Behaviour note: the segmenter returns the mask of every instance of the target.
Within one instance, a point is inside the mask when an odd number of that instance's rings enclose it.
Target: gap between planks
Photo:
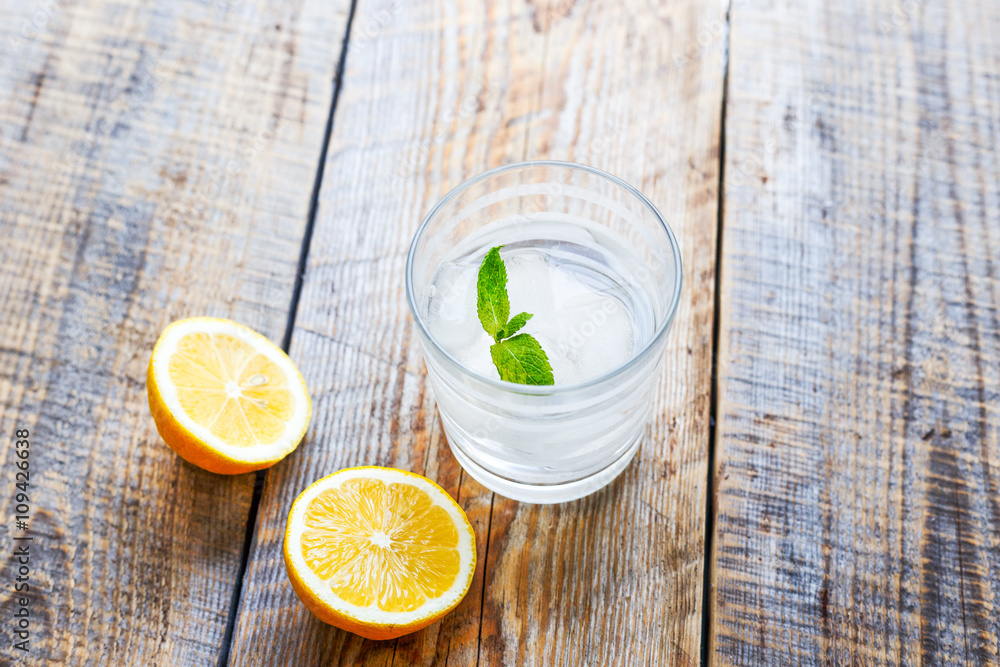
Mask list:
[[[319,194],[322,183],[338,100],[341,90],[352,25],[358,0],[351,0],[344,36],[334,76],[333,90],[307,216],[285,329],[281,344],[282,349],[287,355],[289,351],[293,332],[317,213]],[[218,667],[228,667],[237,617],[242,594],[243,586],[253,540],[260,503],[268,469],[257,471],[248,516],[243,547],[219,658]]]
[[[710,391],[710,413],[707,448],[707,482],[705,514],[702,604],[701,649],[700,664],[704,667],[711,664],[715,648],[711,645],[712,631],[712,587],[714,563],[713,557],[715,518],[715,482],[717,433],[718,429],[718,390],[721,289],[723,234],[727,103],[728,99],[731,22],[732,5],[728,2],[724,20],[725,37],[723,41],[722,84],[722,97],[720,110],[717,203],[715,275]]]

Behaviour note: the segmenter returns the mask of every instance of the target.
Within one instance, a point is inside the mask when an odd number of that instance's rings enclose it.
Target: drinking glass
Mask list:
[[[616,177],[585,165],[535,160],[490,170],[456,187],[429,212],[414,236],[406,262],[406,290],[431,385],[451,450],[466,472],[491,490],[515,500],[537,503],[563,502],[585,496],[608,484],[623,471],[640,447],[659,378],[668,333],[680,300],[682,281],[681,255],[675,235],[653,204],[636,189]],[[545,281],[566,281],[594,292],[583,307],[566,310],[551,327],[548,352],[576,363],[564,376],[583,378],[547,386],[523,385],[502,381],[494,370],[462,361],[451,338],[482,334],[475,314],[475,270],[489,249],[500,244],[506,257],[541,257],[534,289],[541,295],[557,289]],[[461,327],[440,325],[439,313],[457,308],[469,321]],[[586,376],[586,368],[600,368],[610,350],[626,349],[626,357],[593,376]],[[511,299],[511,314],[525,310]]]

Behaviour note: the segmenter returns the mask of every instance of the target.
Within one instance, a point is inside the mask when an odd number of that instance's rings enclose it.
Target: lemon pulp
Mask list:
[[[405,483],[386,483],[376,478],[353,478],[345,481],[338,487],[325,490],[314,498],[306,509],[301,540],[302,556],[310,570],[327,584],[333,593],[345,601],[363,607],[375,606],[382,611],[403,612],[418,609],[429,599],[440,597],[454,584],[460,570],[459,533],[447,511],[434,503],[424,490]]]
[[[242,447],[274,443],[281,438],[294,412],[294,397],[288,388],[286,375],[278,366],[248,343],[233,335],[218,333],[189,333],[181,338],[169,361],[169,376],[183,410],[195,423],[206,428],[216,437],[228,444]]]

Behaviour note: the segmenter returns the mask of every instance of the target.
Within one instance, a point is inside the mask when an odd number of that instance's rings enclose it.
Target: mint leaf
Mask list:
[[[532,385],[554,385],[554,379],[551,367],[547,356],[536,339],[529,334],[522,333],[511,338],[497,342],[490,349],[491,356],[502,380],[516,383]]]
[[[526,312],[523,312],[513,317],[498,333],[497,338],[498,340],[511,337],[520,330],[533,315]]]
[[[484,329],[496,342],[490,349],[491,356],[502,380],[516,383],[532,385],[554,385],[554,379],[549,359],[535,338],[525,333],[515,335],[534,315],[523,311],[508,321],[510,306],[506,289],[507,277],[505,265],[499,253],[502,246],[497,246],[488,251],[480,266],[477,281],[477,306],[478,316]]]
[[[485,331],[496,340],[499,340],[498,334],[506,323],[509,315],[509,302],[506,290],[507,276],[505,266],[498,252],[504,246],[498,246],[491,249],[486,255],[479,269],[477,284],[477,304],[478,316]]]

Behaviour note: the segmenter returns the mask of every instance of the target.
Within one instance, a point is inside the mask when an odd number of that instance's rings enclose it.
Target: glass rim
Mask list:
[[[409,247],[405,268],[405,279],[408,304],[413,318],[422,334],[445,359],[476,380],[501,391],[528,395],[547,396],[569,393],[601,384],[622,374],[639,363],[659,342],[669,330],[680,304],[683,274],[680,248],[674,232],[656,206],[636,188],[620,178],[602,170],[584,164],[555,160],[533,160],[508,164],[485,171],[462,182],[447,193],[425,216],[416,231]],[[441,209],[473,185],[499,174],[532,167],[552,167],[586,172],[607,180],[618,186],[634,197],[653,214],[666,234],[673,254],[675,279],[673,292],[663,321],[644,346],[624,363],[601,375],[578,383],[563,385],[529,385],[509,382],[484,376],[463,364],[447,350],[443,348],[430,332],[416,304],[412,275],[416,248],[430,222]]]

